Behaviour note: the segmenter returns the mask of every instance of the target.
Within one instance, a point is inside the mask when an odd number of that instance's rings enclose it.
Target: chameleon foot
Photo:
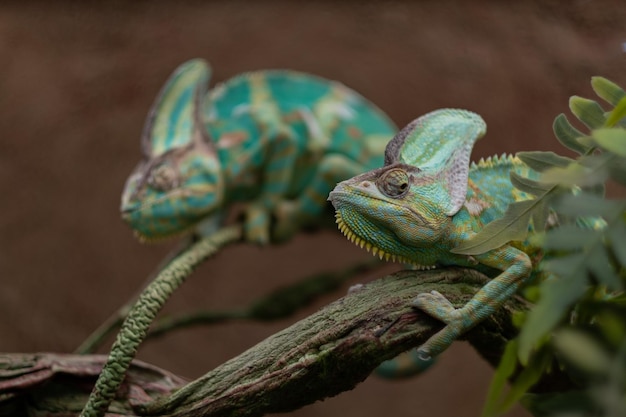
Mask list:
[[[432,291],[429,293],[423,293],[418,295],[413,301],[411,305],[423,311],[429,315],[447,324],[444,328],[427,340],[423,345],[418,348],[417,353],[420,358],[425,361],[429,360],[445,350],[464,332],[465,328],[462,311],[462,309],[457,309],[440,293],[436,291]]]
[[[421,310],[433,317],[447,324],[460,318],[458,311],[440,292],[434,290],[429,293],[423,293],[418,295],[411,303],[412,306]]]

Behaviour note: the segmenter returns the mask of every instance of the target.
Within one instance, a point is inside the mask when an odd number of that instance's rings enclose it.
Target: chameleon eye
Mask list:
[[[152,170],[148,179],[148,184],[153,188],[158,191],[169,191],[177,185],[177,178],[175,170],[171,166],[167,164],[162,164],[157,166]]]
[[[408,191],[410,187],[408,174],[403,169],[391,169],[381,176],[377,182],[378,189],[385,195],[389,197],[396,198],[404,196]]]

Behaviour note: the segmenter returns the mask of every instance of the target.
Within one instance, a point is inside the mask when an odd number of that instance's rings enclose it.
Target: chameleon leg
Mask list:
[[[435,291],[418,295],[412,303],[413,306],[446,323],[446,327],[434,335],[418,349],[418,353],[421,358],[426,359],[437,355],[449,347],[455,339],[493,313],[509,298],[516,292],[525,279],[529,277],[532,270],[532,264],[529,257],[523,252],[510,246],[505,246],[475,257],[481,264],[502,270],[503,272],[484,286],[463,308],[456,309],[443,295]]]
[[[284,196],[291,181],[296,160],[297,140],[293,132],[288,127],[283,127],[268,136],[267,142],[270,144],[267,151],[267,158],[264,168],[261,193],[257,199],[248,204],[246,208],[246,218],[244,228],[247,241],[262,244],[269,244],[271,219],[270,215]]]
[[[318,218],[326,206],[328,195],[338,182],[359,174],[364,170],[362,165],[340,154],[329,154],[322,157],[314,177],[297,199],[281,201],[276,210],[276,223],[273,233],[273,238],[279,241],[288,239],[304,224]]]

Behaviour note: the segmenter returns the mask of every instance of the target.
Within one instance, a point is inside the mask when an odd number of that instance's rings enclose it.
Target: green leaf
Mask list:
[[[615,157],[611,162],[609,166],[609,170],[610,176],[613,180],[626,187],[626,158],[621,158]]]
[[[590,193],[568,194],[559,195],[553,202],[552,206],[557,212],[570,217],[603,217],[612,216],[623,207],[619,202],[613,202],[596,195]]]
[[[541,181],[548,184],[559,185],[568,188],[579,186],[582,187],[591,187],[604,183],[609,176],[609,160],[605,154],[582,157],[577,161],[564,168],[551,168],[542,173],[541,177]]]
[[[571,112],[584,124],[590,129],[597,129],[604,126],[606,119],[604,115],[604,111],[600,105],[595,101],[577,96],[572,96],[570,99],[569,104]]]
[[[529,152],[519,152],[515,155],[518,157],[527,165],[532,169],[538,172],[542,172],[548,169],[556,167],[566,167],[575,161],[572,159],[558,155],[556,153],[548,151],[533,151]]]
[[[567,224],[551,230],[546,233],[543,239],[543,249],[552,250],[568,251],[581,250],[586,247],[589,241],[595,238],[598,232],[590,229],[584,229],[572,224]]]
[[[622,157],[626,157],[626,129],[616,128],[603,128],[592,131],[592,137],[594,142],[604,149],[617,155]]]
[[[526,193],[536,195],[540,195],[550,190],[553,187],[526,177],[521,176],[514,171],[510,171],[510,178],[513,185],[518,189]]]
[[[584,254],[580,252],[574,252],[569,254],[549,259],[544,262],[543,269],[548,272],[553,274],[564,280],[570,279],[586,279],[587,275],[587,271],[584,259]]]
[[[533,228],[535,232],[540,232],[544,230],[548,227],[548,220],[551,211],[549,206],[546,201],[546,204],[542,204],[535,209],[533,211],[531,216],[532,220]]]
[[[607,232],[611,246],[611,250],[621,265],[621,266],[626,267],[626,225],[622,222],[618,222],[607,229]]]
[[[493,221],[487,225],[470,239],[450,251],[453,253],[469,255],[478,255],[500,247],[511,241],[522,241],[526,238],[532,213],[544,203],[541,199],[536,199],[517,202],[510,204],[502,217]]]
[[[607,102],[613,106],[616,106],[622,98],[626,97],[626,92],[620,87],[616,84],[606,78],[600,76],[592,77],[591,84],[593,89],[597,95]]]
[[[605,247],[601,243],[593,246],[590,251],[589,256],[587,256],[587,267],[593,275],[599,284],[606,286],[611,291],[622,291],[622,284],[620,279],[612,265]]]
[[[584,269],[578,269],[571,275],[564,278],[556,278],[544,281],[541,285],[541,299],[529,313],[526,322],[522,328],[519,337],[519,356],[521,364],[526,364],[537,343],[547,335],[568,312],[570,306],[578,300],[584,293],[587,287],[586,273]],[[575,255],[569,255],[558,259],[562,263],[573,263],[579,256]],[[551,263],[557,260],[546,261],[546,268]],[[563,269],[557,266],[556,270]]]
[[[564,114],[560,114],[555,119],[553,123],[553,131],[558,141],[564,146],[580,154],[584,154],[590,149],[577,141],[577,138],[585,135],[571,125]]]
[[[595,374],[608,374],[612,365],[611,358],[605,350],[601,347],[597,341],[588,334],[581,331],[570,328],[565,328],[556,332],[552,339],[552,343],[555,347],[565,358],[584,371]]]
[[[516,368],[518,343],[516,339],[515,339],[507,343],[505,350],[500,360],[498,367],[495,372],[489,387],[485,404],[482,412],[481,417],[491,417],[497,415],[496,411],[498,408],[498,402],[502,395],[508,379],[512,376]]]
[[[578,390],[572,391],[544,394],[526,394],[519,402],[535,417],[554,417],[558,416],[565,417],[588,417],[597,412],[597,407],[586,391]]]
[[[596,321],[603,335],[609,343],[614,347],[618,347],[624,342],[626,334],[626,324],[623,318],[623,312],[622,314],[611,311],[603,311],[595,316]]]
[[[547,373],[552,361],[552,356],[547,349],[542,349],[533,359],[533,361],[526,366],[511,384],[511,389],[503,401],[500,407],[497,411],[501,413],[507,412],[510,408],[518,402],[521,398],[541,377],[545,373]]]
[[[608,116],[605,124],[607,127],[611,127],[615,126],[619,122],[626,117],[626,97],[623,97],[620,101]]]
[[[626,308],[626,294],[621,293],[623,294],[616,295],[612,295],[608,300],[611,304],[614,304],[620,306],[618,307]]]

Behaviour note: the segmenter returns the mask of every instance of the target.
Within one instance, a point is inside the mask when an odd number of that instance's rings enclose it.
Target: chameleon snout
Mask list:
[[[346,192],[346,191],[342,181],[341,183],[338,183],[332,191],[330,191],[327,201],[330,201],[336,209],[335,202],[336,200],[338,195]]]

